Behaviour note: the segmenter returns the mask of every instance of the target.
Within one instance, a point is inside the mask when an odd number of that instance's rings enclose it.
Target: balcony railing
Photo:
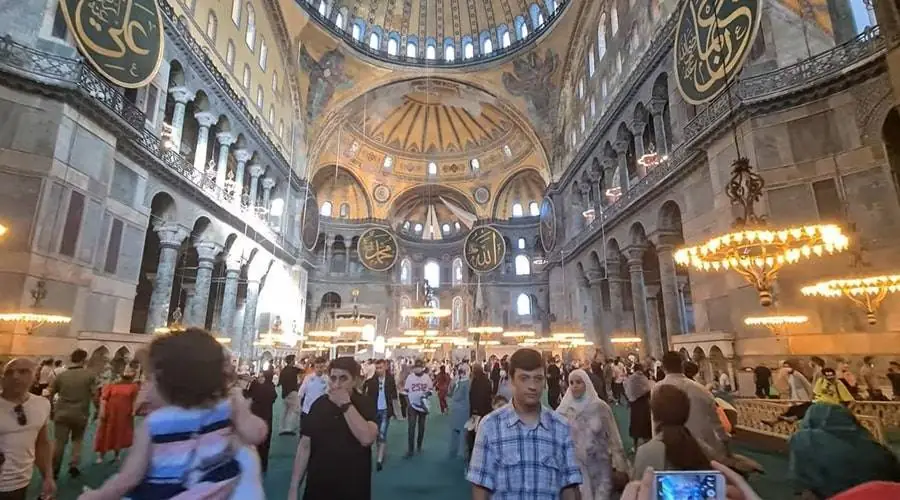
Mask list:
[[[702,109],[685,127],[684,138],[680,146],[670,153],[668,159],[655,167],[633,185],[615,202],[603,209],[600,215],[561,248],[560,252],[571,254],[586,242],[595,238],[603,224],[609,224],[639,199],[658,186],[673,173],[692,162],[701,152],[693,147],[698,141],[715,130],[721,129],[720,125],[743,114],[749,106],[787,94],[793,94],[842,76],[850,69],[871,59],[884,51],[885,43],[877,26],[866,30],[855,38],[806,60],[769,72],[741,79],[729,92],[724,93]],[[550,261],[560,260],[558,255]]]
[[[147,128],[145,114],[125,98],[121,90],[107,81],[79,59],[68,58],[40,51],[15,42],[10,35],[0,38],[0,69],[50,85],[75,92],[88,101],[99,105],[101,109],[126,123],[132,130],[126,131],[125,136],[142,151],[165,168],[191,184],[234,216],[250,226],[253,230],[281,246],[293,256],[298,255],[298,248],[282,237],[263,220],[267,214],[261,208],[248,206],[248,199],[236,200],[232,191],[216,185],[214,174],[195,170],[192,162],[179,153],[165,148],[161,139],[153,130]]]

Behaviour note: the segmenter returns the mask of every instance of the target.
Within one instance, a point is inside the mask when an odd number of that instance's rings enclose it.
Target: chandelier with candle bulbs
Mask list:
[[[68,316],[40,313],[42,301],[46,298],[47,292],[45,280],[39,280],[31,291],[33,302],[30,311],[4,313],[0,313],[0,322],[6,322],[22,324],[24,326],[26,333],[31,334],[45,324],[68,324],[72,319]]]
[[[801,288],[801,293],[806,296],[815,296],[829,298],[846,297],[865,310],[869,326],[877,324],[876,314],[879,307],[888,294],[900,291],[900,275],[879,275],[845,279],[836,279],[824,281]]]
[[[674,255],[676,263],[702,271],[715,271],[734,270],[756,288],[762,306],[770,306],[772,302],[771,286],[782,268],[805,259],[811,259],[844,251],[849,248],[849,239],[838,225],[830,224],[818,224],[769,228],[764,216],[755,213],[755,204],[762,196],[764,184],[763,178],[753,171],[748,159],[740,157],[733,163],[732,175],[725,192],[733,204],[741,207],[744,213],[736,219],[731,232],[715,237],[700,245],[679,249]]]

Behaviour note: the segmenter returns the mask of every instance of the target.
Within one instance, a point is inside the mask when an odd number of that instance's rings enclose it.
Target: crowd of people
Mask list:
[[[111,453],[120,471],[95,490],[85,490],[80,499],[265,498],[261,481],[267,470],[274,425],[274,405],[280,394],[284,407],[278,435],[300,435],[286,498],[324,499],[360,500],[372,498],[372,478],[393,455],[388,450],[388,430],[393,420],[403,419],[408,431],[403,460],[414,460],[422,453],[429,417],[436,412],[448,414],[447,460],[463,461],[474,499],[608,499],[643,500],[652,486],[652,471],[720,470],[729,482],[729,499],[758,499],[744,478],[760,467],[732,450],[730,422],[712,391],[731,391],[731,381],[720,377],[707,386],[695,381],[696,365],[671,351],[659,359],[616,358],[564,363],[527,348],[482,362],[410,359],[357,361],[350,357],[303,359],[287,356],[277,369],[268,369],[245,382],[236,374],[228,352],[205,330],[190,329],[157,336],[142,359],[105,375],[86,366],[87,352],[76,349],[65,368],[52,361],[10,360],[4,368],[0,398],[0,499],[25,499],[35,468],[41,477],[41,498],[54,498],[66,446],[71,446],[68,476],[78,477],[82,442],[93,415],[98,422],[93,447],[98,463]],[[845,406],[855,395],[846,384],[846,372],[821,364],[811,384],[790,361],[785,367],[790,396],[798,401],[783,418],[802,421],[790,441],[790,474],[797,492],[807,499],[847,498],[900,480],[900,464],[893,452],[874,439]],[[613,410],[616,405],[630,408],[628,431],[635,448],[626,451]],[[136,427],[134,416],[144,416]]]

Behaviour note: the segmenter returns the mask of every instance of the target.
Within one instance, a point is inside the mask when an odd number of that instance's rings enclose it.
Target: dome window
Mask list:
[[[451,45],[447,45],[445,48],[445,61],[448,62],[453,62],[455,58],[455,48]]]
[[[512,205],[512,217],[522,217],[523,215],[523,208],[521,204],[517,202]]]
[[[521,250],[524,250],[526,246],[526,242],[525,238],[520,237],[517,241],[517,248]]]
[[[509,146],[508,145],[504,145],[503,147],[503,151],[505,155],[507,158],[511,158],[512,156],[512,152]]]
[[[383,168],[386,170],[390,170],[392,167],[393,163],[393,159],[391,156],[387,155],[384,157]]]
[[[525,255],[520,254],[515,257],[514,266],[515,264],[515,272],[517,276],[526,276],[531,274],[529,258]]]
[[[414,232],[419,233],[421,233],[423,229],[423,227],[421,223],[416,223],[414,227]]]
[[[450,225],[446,223],[441,226],[442,233],[447,234],[451,233],[450,232]]]
[[[540,214],[540,209],[538,203],[534,201],[533,201],[529,203],[529,214],[532,216],[539,216]]]
[[[369,42],[369,47],[374,50],[378,50],[380,47],[380,39],[377,33],[373,33],[370,35]]]
[[[409,58],[416,58],[417,56],[417,48],[415,43],[411,41],[407,43],[406,52],[406,56]]]
[[[354,24],[352,28],[352,38],[357,41],[360,41],[362,36],[362,31],[359,25],[358,24]]]
[[[320,215],[327,217],[331,217],[332,213],[333,204],[329,201],[325,201],[321,206],[320,211]]]
[[[396,56],[398,53],[398,41],[392,38],[388,40],[388,54],[391,55]]]
[[[464,59],[470,59],[474,57],[474,46],[472,42],[471,41],[467,41],[464,45]]]
[[[428,175],[432,176],[436,176],[438,173],[437,165],[433,162],[428,163],[427,171]]]
[[[511,37],[509,32],[505,31],[502,36],[501,39],[501,46],[504,48],[508,48],[511,44]]]
[[[470,162],[470,166],[473,173],[478,173],[480,169],[480,163],[478,159],[477,158],[473,158]]]
[[[434,60],[436,57],[436,50],[434,45],[430,44],[426,46],[426,52],[425,56],[427,60]]]

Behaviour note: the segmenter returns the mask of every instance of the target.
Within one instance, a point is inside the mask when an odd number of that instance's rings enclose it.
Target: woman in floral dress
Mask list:
[[[587,373],[581,369],[575,369],[568,376],[569,385],[566,393],[556,411],[567,419],[570,425],[576,449],[576,458],[580,464],[584,482],[581,486],[581,496],[583,500],[609,500],[613,494],[613,471],[627,472],[629,468],[618,428],[611,409],[597,394]]]

